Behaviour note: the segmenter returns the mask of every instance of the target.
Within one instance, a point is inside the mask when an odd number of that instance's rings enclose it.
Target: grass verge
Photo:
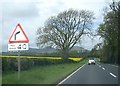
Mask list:
[[[17,79],[17,72],[13,73],[8,73],[3,75],[2,79],[2,83],[5,84],[55,84],[57,83],[64,78],[69,74],[79,67],[86,63],[87,60],[86,59],[81,61],[77,63],[62,64],[54,65],[45,66],[35,67],[31,69],[26,71],[22,71],[21,73],[20,80]]]

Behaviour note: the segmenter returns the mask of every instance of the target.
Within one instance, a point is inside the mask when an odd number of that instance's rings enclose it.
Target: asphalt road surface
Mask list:
[[[96,63],[96,65],[90,65],[86,64],[81,67],[76,71],[60,82],[59,84],[118,84],[118,67],[107,64],[100,63]]]

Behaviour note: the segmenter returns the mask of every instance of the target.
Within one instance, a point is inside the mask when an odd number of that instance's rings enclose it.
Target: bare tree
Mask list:
[[[43,46],[41,47],[48,46],[54,46],[58,48],[60,50],[62,57],[67,58],[69,57],[69,51],[73,48],[75,44],[79,42],[83,34],[88,34],[90,31],[92,23],[93,18],[94,20],[93,14],[92,12],[83,10],[79,11],[71,9],[69,10],[68,10],[58,14],[57,16],[53,16],[48,19],[45,24],[44,27],[39,28],[37,31],[37,44],[39,47]]]

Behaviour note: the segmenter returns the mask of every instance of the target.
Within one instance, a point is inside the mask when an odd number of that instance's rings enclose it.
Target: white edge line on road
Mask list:
[[[116,76],[112,73],[109,74],[116,78]]]
[[[109,64],[109,65],[114,67],[118,67],[120,66]]]
[[[72,73],[59,83],[57,83],[59,84],[55,86],[58,86],[68,79],[69,78],[79,70],[85,66],[87,64],[85,64],[83,65],[77,69],[77,70]]]

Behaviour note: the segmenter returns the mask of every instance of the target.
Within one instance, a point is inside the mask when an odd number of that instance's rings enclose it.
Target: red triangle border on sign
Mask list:
[[[15,29],[10,37],[9,42],[10,43],[28,43],[29,41],[29,40],[25,33],[20,24],[16,24],[18,25],[15,27]],[[11,41],[11,39],[13,35],[17,28],[17,27],[21,27],[20,28],[26,39],[26,40],[13,41]]]

